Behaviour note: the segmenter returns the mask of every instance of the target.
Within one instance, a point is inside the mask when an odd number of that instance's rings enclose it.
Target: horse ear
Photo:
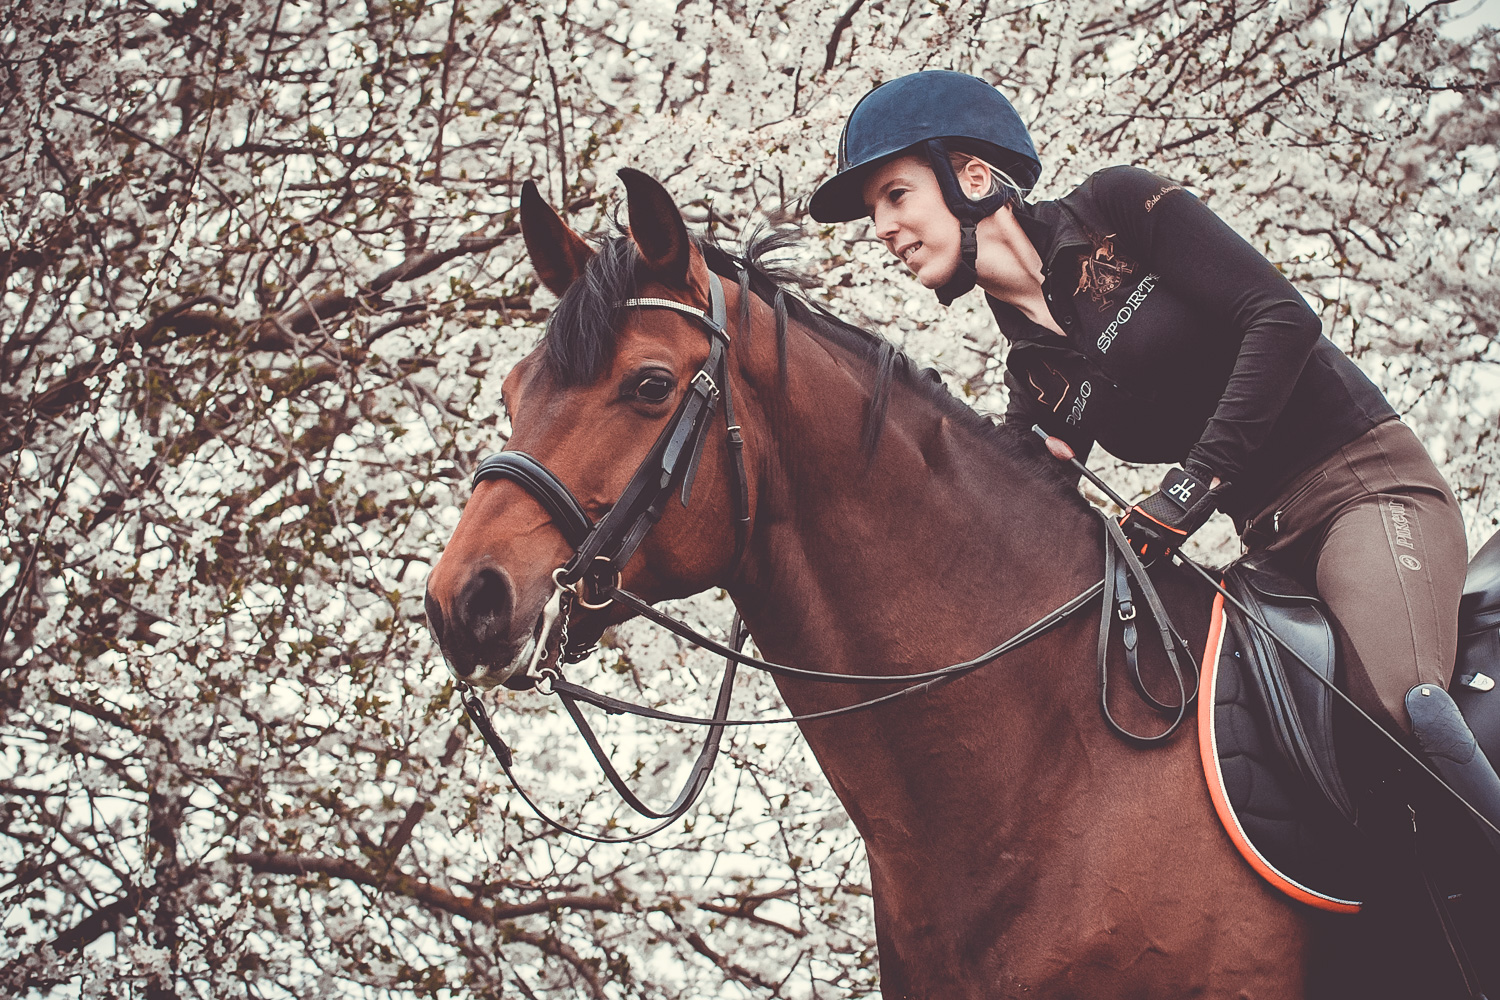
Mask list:
[[[618,173],[627,188],[630,235],[638,248],[648,269],[675,285],[686,285],[692,256],[692,245],[679,209],[665,188],[651,176],[631,168],[621,168]]]
[[[522,186],[520,202],[520,216],[523,238],[537,275],[546,287],[560,297],[583,272],[586,265],[595,253],[562,219],[543,199],[533,181],[527,179]]]

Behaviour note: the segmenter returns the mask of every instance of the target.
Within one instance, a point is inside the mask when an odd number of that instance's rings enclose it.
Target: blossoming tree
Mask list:
[[[1108,163],[1135,162],[1186,183],[1280,265],[1444,463],[1478,543],[1497,521],[1497,122],[1495,33],[1443,33],[1447,5],[1364,0],[1032,2],[893,0],[506,2],[498,0],[57,0],[7,3],[0,26],[0,462],[4,463],[0,573],[0,988],[19,996],[860,996],[878,989],[866,877],[857,837],[793,731],[741,730],[696,813],[641,847],[595,847],[551,834],[517,802],[467,724],[422,620],[422,583],[467,494],[467,471],[506,439],[499,381],[542,334],[551,302],[530,272],[514,218],[520,184],[532,178],[580,229],[605,229],[623,194],[613,171],[630,164],[662,179],[698,225],[730,243],[767,215],[800,215],[802,201],[830,171],[841,118],[875,82],[921,68],[959,68],[1000,85],[1032,125],[1046,169],[1037,195],[1054,196]],[[894,268],[863,225],[809,229],[800,263],[827,307],[896,341],[983,411],[1003,409],[1002,346],[977,299],[945,311]],[[505,695],[496,709],[519,746],[521,775],[548,804],[583,824],[625,823],[547,699]],[[670,637],[630,624],[579,669],[595,683],[638,699],[702,710],[713,662]],[[618,762],[659,799],[691,761],[693,733],[617,720],[603,728]],[[727,600],[710,593],[677,609],[710,629],[727,624]],[[745,678],[735,711],[774,713],[774,688]],[[1225,525],[1199,551],[1232,556]],[[1110,468],[1121,483],[1145,484],[1152,471]]]

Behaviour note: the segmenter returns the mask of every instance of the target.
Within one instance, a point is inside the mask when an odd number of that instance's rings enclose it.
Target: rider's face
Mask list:
[[[881,165],[867,178],[863,187],[863,199],[873,221],[876,235],[912,272],[925,288],[939,288],[951,278],[959,262],[960,224],[945,203],[936,177],[925,158],[906,154]]]

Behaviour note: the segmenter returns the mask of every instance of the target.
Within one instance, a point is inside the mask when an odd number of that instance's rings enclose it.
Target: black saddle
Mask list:
[[[1362,847],[1355,824],[1356,813],[1336,756],[1333,727],[1334,696],[1318,678],[1335,678],[1336,639],[1321,601],[1252,555],[1224,571],[1225,588],[1317,672],[1316,677],[1267,634],[1220,599],[1216,604],[1205,663],[1205,686],[1200,711],[1200,744],[1210,791],[1227,833],[1247,862],[1283,893],[1315,907],[1336,912],[1358,912],[1366,895]]]
[[[1500,767],[1500,692],[1495,691],[1500,675],[1500,532],[1496,532],[1481,548],[1470,562],[1460,607],[1458,654],[1450,692],[1479,744],[1490,761]]]
[[[1390,829],[1401,828],[1403,850],[1416,861],[1418,896],[1425,896],[1449,946],[1458,957],[1466,984],[1457,994],[1478,996],[1481,984],[1492,989],[1500,979],[1500,961],[1490,954],[1500,922],[1500,862],[1472,819],[1414,772],[1388,779],[1367,769],[1348,776],[1340,763],[1369,756],[1356,727],[1344,727],[1335,746],[1335,696],[1279,644],[1219,600],[1205,661],[1205,695],[1200,706],[1200,732],[1206,776],[1226,831],[1252,866],[1284,893],[1320,909],[1348,913],[1361,911],[1372,892],[1389,891]],[[1487,759],[1500,765],[1500,538],[1498,532],[1472,559],[1460,608],[1458,657],[1449,693]],[[1253,556],[1225,570],[1225,589],[1270,627],[1324,679],[1336,677],[1336,641],[1325,609],[1315,597]]]

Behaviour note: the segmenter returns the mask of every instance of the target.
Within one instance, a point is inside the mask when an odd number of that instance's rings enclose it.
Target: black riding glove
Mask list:
[[[1167,557],[1182,545],[1190,535],[1204,524],[1214,511],[1219,491],[1184,469],[1174,468],[1166,474],[1159,490],[1129,510],[1120,522],[1136,553],[1146,562]]]

